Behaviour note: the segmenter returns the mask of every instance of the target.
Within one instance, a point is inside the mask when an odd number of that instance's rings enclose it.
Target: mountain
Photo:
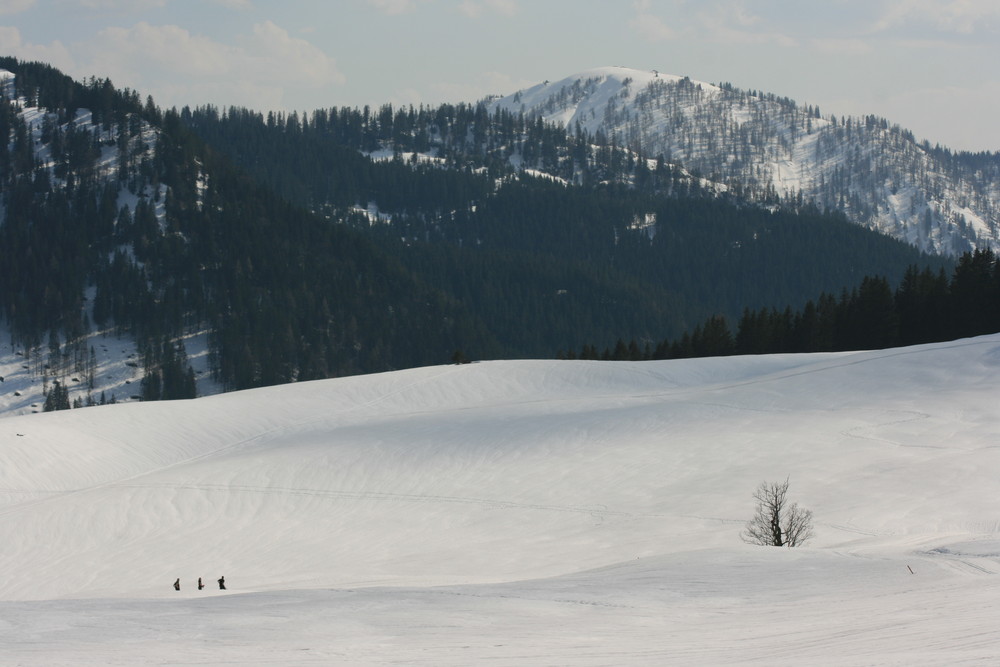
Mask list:
[[[509,361],[443,366],[258,389],[186,401],[120,405],[10,418],[0,422],[0,610],[0,663],[13,665],[204,664],[425,664],[430,665],[797,664],[888,665],[991,664],[1000,650],[994,609],[1000,548],[997,530],[1000,335],[941,344],[859,353],[755,356],[655,362]],[[814,512],[815,537],[802,548],[751,547],[739,540],[759,483],[789,479],[789,499]]]
[[[740,90],[728,84],[715,85],[657,72],[607,66],[586,71],[557,81],[544,83],[489,102],[489,109],[521,113],[563,125],[570,134],[580,130],[652,158],[661,157],[715,182],[763,197],[774,196],[810,201],[823,208],[842,211],[855,222],[890,235],[932,253],[955,255],[981,247],[1000,249],[1000,154],[960,154],[916,140],[912,133],[873,115],[862,118],[823,116],[818,108],[768,93]]]
[[[137,93],[117,90],[107,79],[78,83],[47,65],[0,59],[4,92],[0,104],[0,156],[0,312],[4,334],[5,404],[20,410],[39,409],[55,382],[71,389],[69,399],[87,405],[104,399],[181,398],[213,391],[428,364],[448,359],[463,338],[489,339],[444,294],[428,288],[358,232],[317,218],[256,184],[184,129],[175,111],[161,112],[149,99],[142,105]],[[185,344],[192,342],[202,356],[196,374]]]
[[[584,345],[608,349],[624,338],[645,350],[721,317],[735,323],[749,309],[771,309],[789,318],[745,351],[844,349],[776,346],[794,308],[825,296],[847,305],[868,276],[882,276],[876,296],[882,299],[915,266],[934,274],[925,283],[938,290],[958,263],[931,255],[806,202],[760,197],[709,181],[692,171],[602,140],[602,133],[574,132],[526,115],[475,103],[432,108],[322,109],[304,115],[209,107],[160,110],[152,99],[97,78],[78,83],[48,65],[0,58],[0,209],[0,410],[19,413],[114,401],[188,398],[199,394],[441,363],[447,359],[551,358]],[[994,257],[977,264],[990,294]],[[884,336],[878,340],[926,342],[922,337]],[[851,323],[856,330],[877,326],[862,316]],[[870,348],[872,336],[852,336]]]
[[[621,335],[647,341],[681,335],[714,314],[736,320],[746,308],[787,306],[855,287],[866,275],[883,274],[898,280],[912,263],[950,269],[949,261],[921,254],[912,246],[854,225],[838,213],[824,213],[807,204],[777,206],[737,196],[664,161],[640,159],[630,151],[594,142],[597,138],[502,110],[490,114],[482,104],[399,110],[386,105],[378,109],[326,109],[302,116],[208,107],[182,111],[181,118],[203,140],[277,193],[332,220],[338,220],[371,238],[429,284],[454,297],[502,344],[490,355],[477,344],[468,351],[475,356],[546,356],[586,342],[612,346]]]

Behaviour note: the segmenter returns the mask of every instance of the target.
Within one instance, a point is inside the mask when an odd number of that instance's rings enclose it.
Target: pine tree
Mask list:
[[[43,405],[43,411],[47,412],[71,409],[68,389],[57,380],[55,380],[52,387],[46,395],[46,399]]]

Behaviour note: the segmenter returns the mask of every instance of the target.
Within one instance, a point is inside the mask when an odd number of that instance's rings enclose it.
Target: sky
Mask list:
[[[47,62],[77,79],[95,76],[153,97],[158,106],[238,105],[259,110],[310,111],[318,108],[473,102],[491,94],[508,94],[545,80],[557,80],[596,66],[619,65],[685,76],[711,83],[728,82],[741,89],[765,91],[819,107],[824,115],[878,115],[913,131],[917,137],[961,151],[1000,151],[1000,3],[995,0],[829,0],[807,3],[787,0],[419,0],[0,0],[0,54]]]

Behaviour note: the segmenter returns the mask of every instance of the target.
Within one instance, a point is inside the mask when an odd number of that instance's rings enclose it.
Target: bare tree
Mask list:
[[[755,515],[746,525],[741,537],[746,543],[770,546],[784,546],[791,547],[800,546],[812,537],[812,511],[801,508],[795,503],[787,504],[787,493],[789,482],[787,477],[783,483],[762,483],[753,495],[757,503]]]

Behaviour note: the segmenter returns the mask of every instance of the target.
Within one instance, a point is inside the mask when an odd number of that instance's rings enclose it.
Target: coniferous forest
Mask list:
[[[923,255],[907,245],[851,224],[837,213],[824,213],[800,202],[778,202],[762,193],[749,205],[750,191],[720,196],[663,160],[649,160],[610,145],[593,147],[594,138],[573,134],[502,111],[490,116],[481,105],[395,110],[387,105],[378,110],[331,109],[304,116],[262,115],[243,109],[182,111],[182,118],[203,138],[283,196],[362,231],[427,283],[453,296],[497,340],[468,343],[470,357],[549,356],[589,338],[609,344],[624,330],[645,341],[680,335],[716,313],[735,319],[745,309],[802,302],[820,292],[848,289],[870,273],[901,274],[911,264],[944,268],[948,261]],[[521,169],[535,169],[559,177],[529,176],[511,166],[514,155]],[[377,215],[357,212],[356,205],[377,205]],[[419,160],[414,156],[434,150],[440,161]],[[382,150],[383,159],[375,162],[363,153]]]
[[[14,140],[0,145],[5,221],[0,230],[0,306],[16,343],[39,357],[52,348],[71,348],[91,325],[137,338],[149,373],[161,376],[143,390],[148,397],[162,396],[171,365],[186,365],[177,346],[163,345],[188,330],[207,327],[211,332],[214,371],[225,386],[233,389],[446,361],[461,339],[477,337],[474,325],[445,294],[420,284],[402,265],[357,231],[314,215],[263,188],[183,127],[177,113],[141,105],[133,92],[116,90],[106,81],[77,84],[47,66],[0,61],[0,66],[17,73],[18,94],[70,118],[84,104],[93,110],[95,131],[58,130],[41,137],[50,166],[34,156],[27,129],[11,100],[2,100],[0,129]],[[113,156],[102,172],[93,166],[100,155]],[[143,134],[141,123],[154,124],[161,131]]]
[[[47,65],[0,58],[0,67],[16,74],[14,94],[0,100],[0,191],[5,219],[0,228],[0,310],[15,342],[37,358],[58,350],[86,361],[82,333],[97,328],[136,338],[143,353],[145,400],[191,396],[195,387],[180,338],[186,331],[210,330],[212,371],[226,388],[235,389],[469,359],[617,355],[624,346],[630,358],[883,346],[998,329],[995,317],[956,328],[970,313],[996,310],[996,258],[981,252],[954,263],[852,224],[841,215],[751,189],[717,192],[679,167],[596,138],[479,105],[446,105],[436,108],[325,109],[303,114],[263,114],[244,109],[158,109],[153,100],[103,80],[73,81]],[[25,104],[47,109],[41,125],[29,125],[19,112]]]
[[[950,278],[942,268],[936,272],[928,268],[908,267],[895,291],[884,277],[865,277],[858,286],[837,296],[825,293],[798,310],[770,308],[745,309],[733,331],[724,316],[713,316],[676,339],[665,339],[654,344],[618,339],[614,346],[600,351],[594,344],[584,344],[578,352],[571,350],[563,356],[570,358],[617,360],[640,360],[752,354],[822,352],[888,348],[966,338],[1000,331],[1000,259],[989,249],[963,254]]]

